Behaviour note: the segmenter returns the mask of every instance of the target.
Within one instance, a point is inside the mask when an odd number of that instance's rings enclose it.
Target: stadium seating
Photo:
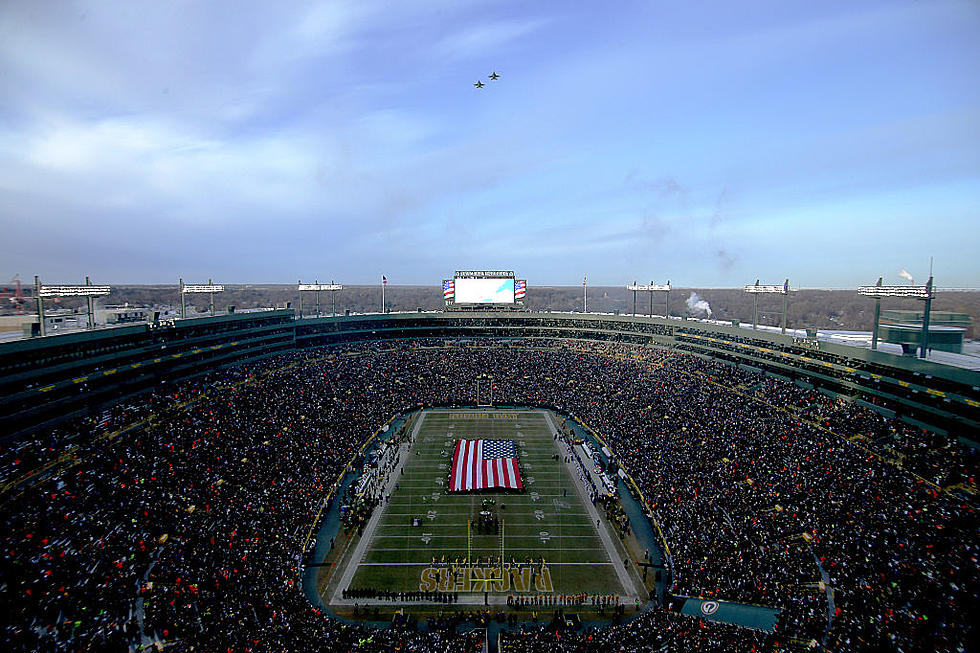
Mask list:
[[[297,560],[306,554],[317,505],[365,439],[392,415],[419,407],[474,404],[472,380],[478,373],[493,375],[500,395],[515,405],[550,406],[579,418],[606,439],[621,458],[663,526],[674,569],[673,593],[777,606],[782,612],[776,633],[755,632],[655,609],[621,625],[562,633],[543,625],[514,627],[501,640],[506,650],[762,650],[817,643],[831,650],[963,650],[972,639],[971,608],[977,601],[978,519],[973,496],[947,488],[975,482],[978,459],[973,450],[854,404],[754,371],[679,351],[627,343],[543,338],[471,341],[413,338],[305,348],[212,370],[128,400],[95,417],[75,418],[5,445],[0,455],[3,485],[6,615],[4,632],[8,650],[123,650],[157,642],[171,650],[477,650],[479,637],[468,629],[484,616],[462,615],[462,628],[373,629],[334,620],[304,594]]]

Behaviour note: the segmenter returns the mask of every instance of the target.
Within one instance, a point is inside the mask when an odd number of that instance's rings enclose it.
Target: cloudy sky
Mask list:
[[[790,278],[794,286],[851,286],[884,278],[897,283],[901,267],[924,281],[933,255],[939,286],[980,286],[980,4],[974,0],[673,1],[335,0],[327,2],[153,1],[52,2],[0,2],[0,279],[40,277],[50,282],[152,283],[177,281],[280,282],[323,280],[433,284],[456,269],[514,269],[532,284],[605,284],[670,279],[675,285],[732,286]]]

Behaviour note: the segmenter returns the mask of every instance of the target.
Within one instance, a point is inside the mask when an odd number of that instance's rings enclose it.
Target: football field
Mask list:
[[[379,509],[361,538],[342,559],[324,601],[337,605],[349,603],[341,597],[343,589],[374,589],[395,592],[450,592],[458,595],[460,604],[505,603],[507,595],[614,594],[629,600],[638,595],[635,570],[623,565],[626,554],[599,509],[592,505],[572,466],[565,462],[567,451],[561,440],[555,440],[557,416],[538,410],[435,410],[422,413],[411,427],[412,438],[389,485],[390,497]],[[524,490],[489,490],[451,493],[447,492],[455,444],[458,439],[515,440]]]

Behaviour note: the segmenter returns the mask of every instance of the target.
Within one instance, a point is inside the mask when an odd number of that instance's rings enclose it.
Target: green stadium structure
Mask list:
[[[530,404],[507,405],[506,393],[484,409],[478,389],[475,405],[427,404],[428,395],[417,395],[388,414],[392,416],[358,447],[324,497],[308,507],[308,517],[291,536],[301,544],[291,559],[307,600],[337,617],[378,622],[378,614],[395,622],[407,605],[422,615],[442,615],[443,610],[507,609],[512,617],[536,619],[539,608],[569,607],[589,619],[604,620],[606,609],[646,611],[649,602],[715,621],[771,632],[782,608],[668,593],[675,574],[668,539],[625,454],[613,472],[607,465],[618,454],[581,419],[537,395]],[[94,425],[113,406],[142,411],[116,430],[94,436],[96,444],[153,423],[150,401],[141,406],[131,400],[218,369],[283,354],[313,352],[310,356],[285,356],[276,374],[302,374],[304,362],[322,357],[370,367],[360,356],[385,356],[418,347],[440,356],[475,345],[493,360],[508,348],[534,350],[589,343],[633,345],[625,358],[654,358],[676,352],[767,375],[895,417],[919,428],[980,448],[980,372],[930,361],[769,331],[753,331],[707,321],[591,314],[470,312],[389,314],[299,318],[288,308],[42,337],[0,344],[0,439],[14,446],[69,419],[87,416]],[[456,440],[514,439],[525,481],[524,492],[446,493],[447,464]],[[74,466],[70,435],[55,457],[5,482],[1,492],[11,497]],[[612,481],[585,488],[586,478],[604,462]],[[727,371],[713,365],[702,376],[705,384],[719,385]],[[219,389],[237,393],[239,381],[234,370]],[[169,396],[181,409],[209,395],[179,397]],[[943,486],[918,476],[938,492],[963,488],[963,483]],[[346,509],[364,519],[340,526]],[[361,485],[378,459],[374,485]],[[576,469],[573,445],[586,449]],[[367,492],[364,512],[358,513],[357,498]],[[728,388],[738,394],[755,392],[748,386]],[[490,374],[472,378],[494,387]],[[821,581],[804,588],[826,591]],[[767,411],[786,410],[766,401]],[[596,503],[607,506],[604,520]]]
[[[921,344],[924,312],[911,310],[884,310],[881,314],[881,321],[877,335],[882,341],[902,346],[904,355],[913,357]],[[971,318],[968,314],[931,311],[928,334],[928,349],[958,353],[962,353],[964,336],[971,323]]]
[[[111,405],[159,386],[202,374],[212,369],[290,351],[355,342],[421,338],[442,338],[456,340],[535,338],[624,342],[679,351],[761,371],[845,400],[861,402],[889,416],[896,415],[914,425],[974,443],[980,436],[980,372],[923,360],[823,341],[692,320],[588,314],[463,312],[428,314],[409,313],[296,319],[294,311],[288,309],[179,320],[162,325],[138,325],[10,342],[0,345],[0,433],[8,440],[72,417],[97,415]]]

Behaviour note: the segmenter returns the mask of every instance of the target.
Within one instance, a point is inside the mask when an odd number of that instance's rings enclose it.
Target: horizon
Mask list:
[[[179,282],[121,282],[93,279],[93,285],[108,285],[114,287],[168,287],[179,288]],[[295,287],[297,282],[259,281],[228,281],[212,278],[214,283],[218,285],[238,287],[261,286],[278,286]],[[671,290],[733,290],[742,291],[746,285],[752,285],[755,280],[734,286],[682,285],[671,284]],[[341,280],[322,279],[318,280],[306,279],[300,283],[336,283],[348,288],[379,288],[383,285],[380,279],[373,283],[346,283]],[[790,291],[857,291],[858,286],[795,286],[790,278]],[[386,288],[433,288],[440,289],[444,279],[452,279],[451,275],[431,283],[393,283],[389,278]],[[582,289],[583,283],[537,283],[525,278],[529,291],[535,288],[569,288]],[[953,292],[980,292],[980,286],[945,286],[937,283],[933,286],[936,291]],[[626,290],[626,286],[635,282],[630,281],[622,283],[588,283],[586,288],[614,288]],[[61,279],[46,281],[42,278],[42,285],[78,284],[78,281]],[[884,285],[889,286],[924,285],[925,281],[917,281],[913,284],[895,280],[891,282],[885,278]],[[206,279],[185,279],[185,285],[206,283]],[[20,279],[23,288],[28,289],[33,287],[33,283],[24,279]],[[763,284],[778,284],[778,280],[760,279]],[[874,284],[871,282],[858,284],[862,286]],[[516,279],[523,279],[522,275],[516,275]],[[640,279],[639,284],[647,283]],[[649,291],[636,291],[642,293]]]

